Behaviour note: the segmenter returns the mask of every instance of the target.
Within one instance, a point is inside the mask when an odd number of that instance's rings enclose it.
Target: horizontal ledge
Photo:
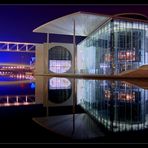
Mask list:
[[[35,74],[35,76],[42,76],[57,77],[64,77],[73,78],[88,79],[148,79],[148,76],[127,76],[113,75],[103,75],[89,74],[90,75],[86,74],[69,74],[71,73],[67,74],[56,74],[53,73],[49,74]]]

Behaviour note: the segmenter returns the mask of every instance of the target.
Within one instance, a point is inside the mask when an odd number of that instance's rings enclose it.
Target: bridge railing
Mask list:
[[[37,43],[32,43],[18,42],[8,42],[0,41],[0,51],[7,51],[11,52],[9,51],[15,52],[13,51],[18,52],[35,52],[35,50]]]
[[[0,106],[4,106],[19,105],[24,105],[35,104],[36,103],[35,100],[35,95],[20,95],[14,96],[16,95],[11,95],[9,96],[0,96]]]

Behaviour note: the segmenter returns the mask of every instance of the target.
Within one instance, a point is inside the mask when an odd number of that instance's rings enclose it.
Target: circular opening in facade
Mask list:
[[[49,82],[48,85],[49,83],[48,87],[49,85],[48,94],[48,100],[49,100],[54,103],[58,104],[62,103],[66,101],[70,98],[72,91],[71,83],[68,79],[64,78],[58,78],[54,77],[50,79],[49,78]]]
[[[54,46],[56,47],[52,47],[49,51],[49,71],[56,73],[64,73],[68,71],[69,70],[70,70],[72,63],[72,58],[71,54],[68,50],[67,48],[60,46]]]

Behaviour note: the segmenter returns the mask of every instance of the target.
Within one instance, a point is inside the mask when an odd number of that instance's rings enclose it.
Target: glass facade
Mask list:
[[[97,80],[77,80],[77,103],[87,112],[99,123],[103,125],[105,129],[111,131],[115,132],[136,130],[140,130],[144,129],[148,127],[148,107],[147,109],[148,103],[148,90],[146,89],[140,88],[131,84],[127,82],[121,81],[117,81]]]
[[[56,47],[52,47],[49,51],[49,70],[50,72],[59,73],[64,73],[70,70],[72,62],[72,57],[70,52],[65,48],[61,46],[54,46]]]
[[[111,75],[118,74],[124,71],[129,70],[135,69],[143,65],[148,64],[148,24],[143,22],[120,19],[115,19],[105,24],[94,32],[80,43],[78,44],[77,49],[77,73],[96,74],[107,75]]]

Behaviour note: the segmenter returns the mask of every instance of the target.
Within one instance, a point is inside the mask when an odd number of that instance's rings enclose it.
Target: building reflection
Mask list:
[[[147,128],[148,122],[147,116],[148,110],[147,111],[148,90],[144,89],[126,82],[120,81],[95,80],[78,80],[77,87],[77,94],[78,104],[80,104],[97,122],[101,123],[104,127],[110,131],[116,132],[118,131],[122,131],[139,130]]]
[[[68,100],[70,97],[72,93],[72,90],[71,83],[68,79],[64,78],[60,78],[52,77],[54,78],[50,78],[48,81],[48,97],[49,101],[50,101],[56,104],[60,104]]]
[[[49,107],[67,106],[71,106],[73,103],[72,94],[73,96],[73,81],[72,79],[62,78],[39,76],[37,76],[35,77],[36,81],[36,87],[35,94],[37,102],[42,102],[44,106]]]
[[[48,112],[49,107],[63,107],[72,106],[76,101],[76,104],[81,106],[94,120],[103,125],[105,129],[109,131],[118,132],[122,131],[141,130],[147,128],[148,123],[147,114],[148,116],[148,111],[147,107],[148,103],[148,90],[137,86],[125,81],[103,80],[89,80],[77,79],[75,82],[77,90],[76,97],[75,92],[74,79],[67,79],[51,77],[47,77],[37,76],[36,79],[36,88],[35,90],[36,102],[41,103],[47,108],[47,116],[49,115]],[[74,103],[74,95],[77,99]]]
[[[98,123],[101,123],[107,131],[111,131],[115,132],[126,131],[139,130],[146,129],[148,125],[148,91],[146,83],[135,81],[133,85],[131,80],[127,81],[103,80],[79,79],[75,80],[74,78],[61,78],[41,76],[37,76],[32,80],[16,80],[9,82],[5,81],[0,83],[0,106],[26,105],[33,104],[43,104],[44,107],[47,107],[47,116],[49,116],[49,108],[55,107],[54,108],[55,111],[59,107],[64,107],[64,109],[69,106],[71,109],[71,116],[73,113],[73,123],[75,123],[75,114],[78,114],[75,111],[75,105],[80,106]],[[68,114],[67,112],[63,112],[64,114]],[[56,114],[60,115],[60,112]]]

